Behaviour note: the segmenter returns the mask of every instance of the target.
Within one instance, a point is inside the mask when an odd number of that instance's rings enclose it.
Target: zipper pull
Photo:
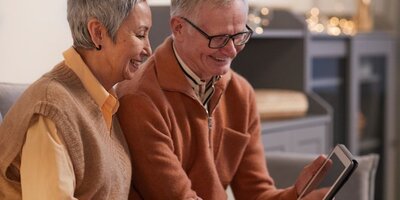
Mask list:
[[[212,117],[208,116],[208,126],[209,132],[208,130],[209,134],[209,149],[211,149],[211,136],[212,132],[211,134],[212,130]]]

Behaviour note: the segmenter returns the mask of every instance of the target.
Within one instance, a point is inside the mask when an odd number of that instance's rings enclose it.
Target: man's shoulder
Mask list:
[[[243,92],[248,91],[252,91],[254,90],[252,86],[248,81],[248,80],[239,74],[232,70],[231,71],[231,79],[228,87],[235,88],[233,89],[239,90]]]

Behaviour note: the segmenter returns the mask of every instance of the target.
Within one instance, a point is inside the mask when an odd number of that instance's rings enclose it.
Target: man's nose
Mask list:
[[[237,53],[237,50],[235,44],[234,46],[234,42],[233,39],[230,39],[225,46],[221,48],[221,51],[227,55],[231,57],[235,57]]]

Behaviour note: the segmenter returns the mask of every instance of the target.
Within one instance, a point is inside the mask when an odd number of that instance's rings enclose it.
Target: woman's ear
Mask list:
[[[175,40],[181,40],[182,38],[184,22],[183,21],[181,18],[174,16],[176,17],[172,17],[170,21],[170,25],[172,30],[172,34],[173,34]]]
[[[91,39],[94,44],[96,49],[101,49],[102,42],[105,35],[105,29],[101,22],[96,19],[97,18],[93,18],[88,21],[87,26]]]

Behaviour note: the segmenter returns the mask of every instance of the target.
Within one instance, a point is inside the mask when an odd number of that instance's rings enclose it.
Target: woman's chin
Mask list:
[[[129,67],[127,67],[124,73],[124,78],[125,80],[129,80],[132,79],[135,73],[138,69],[138,68],[132,65],[129,65]]]

